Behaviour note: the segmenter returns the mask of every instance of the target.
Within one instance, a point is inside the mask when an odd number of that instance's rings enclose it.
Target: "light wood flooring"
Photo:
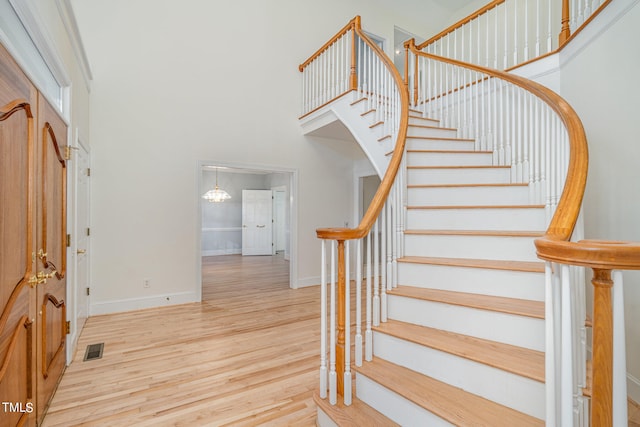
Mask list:
[[[288,288],[288,263],[281,257],[245,257],[233,256],[203,257],[203,304],[190,304],[89,318],[80,338],[77,354],[65,373],[44,421],[44,427],[99,426],[315,426],[315,412],[313,393],[317,387],[319,332],[319,294],[318,287],[294,290]],[[97,360],[82,362],[87,344],[105,343],[103,358]],[[629,426],[640,426],[640,408],[629,401]]]
[[[315,426],[315,407],[313,393],[317,387],[317,374],[319,363],[319,288],[291,290],[288,285],[288,263],[281,256],[264,257],[219,256],[203,258],[203,304],[190,304],[89,318],[81,335],[76,356],[66,371],[44,421],[44,426],[237,426],[270,425]],[[82,362],[86,345],[104,342],[104,353],[101,359]]]

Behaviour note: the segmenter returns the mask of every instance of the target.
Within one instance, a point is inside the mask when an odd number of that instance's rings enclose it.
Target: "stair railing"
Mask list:
[[[557,95],[528,80],[508,74],[419,51],[412,39],[404,45],[407,49],[405,79],[409,88],[412,109],[419,111],[426,117],[440,120],[441,126],[458,129],[458,137],[475,139],[475,151],[489,151],[493,153],[493,165],[511,166],[511,183],[528,183],[531,204],[545,205],[549,221],[559,202],[568,168],[570,149],[569,134],[557,107],[550,100],[556,101]],[[546,98],[530,90],[530,85],[534,85]],[[565,101],[562,108],[569,108]]]
[[[612,0],[494,0],[475,12],[417,46],[422,51],[474,64],[497,69],[508,70],[545,55],[552,54],[560,49],[608,4]]]
[[[511,166],[511,183],[528,183],[531,204],[545,205],[549,227],[547,233],[560,236],[566,241],[581,236],[581,226],[576,228],[585,187],[588,162],[586,137],[580,120],[569,104],[552,91],[541,85],[516,75],[419,51],[412,39],[405,44],[407,50],[405,79],[409,88],[412,109],[420,110],[427,117],[440,119],[443,126],[457,128],[461,137],[476,139],[476,150],[493,152],[494,165]],[[547,425],[573,426],[573,423],[554,423],[563,414],[583,416],[587,405],[578,391],[587,386],[587,346],[585,338],[586,302],[581,270],[568,268],[561,270],[547,268],[545,370]],[[563,279],[566,283],[566,293],[558,296],[559,284]]]
[[[329,397],[330,404],[337,404],[337,395],[342,395],[345,406],[352,403],[352,389],[351,358],[352,338],[351,324],[355,323],[353,338],[355,350],[355,366],[361,366],[363,359],[372,360],[372,326],[386,320],[386,291],[397,285],[397,259],[401,256],[404,222],[404,157],[408,120],[408,96],[403,80],[391,61],[377,45],[368,38],[361,28],[360,16],[357,16],[300,67],[303,77],[303,115],[307,115],[328,104],[333,100],[352,92],[355,102],[364,102],[366,111],[376,115],[375,121],[385,128],[386,139],[393,142],[388,165],[373,199],[356,228],[322,228],[317,230],[317,235],[321,240],[321,316],[320,383],[319,394],[322,399]],[[365,316],[362,309],[362,284],[366,285]],[[353,297],[355,302],[355,320],[351,319],[351,303]],[[362,322],[364,317],[365,321],[364,333]],[[355,288],[351,289],[352,277]]]

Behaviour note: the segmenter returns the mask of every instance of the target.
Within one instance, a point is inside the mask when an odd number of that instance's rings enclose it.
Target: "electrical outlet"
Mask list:
[[[146,288],[150,288],[150,279],[144,279],[143,282],[143,287]]]

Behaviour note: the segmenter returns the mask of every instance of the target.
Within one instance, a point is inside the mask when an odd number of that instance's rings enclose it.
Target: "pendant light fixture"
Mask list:
[[[204,199],[212,203],[223,202],[231,197],[227,192],[219,188],[218,183],[218,168],[216,168],[216,181],[215,188],[206,192],[202,197]]]

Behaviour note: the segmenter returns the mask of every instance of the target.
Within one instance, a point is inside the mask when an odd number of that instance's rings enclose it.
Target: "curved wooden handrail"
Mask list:
[[[594,269],[617,270],[640,270],[640,242],[597,240],[583,240],[575,242],[556,240],[547,237],[543,237],[535,240],[538,256],[544,260],[563,264],[576,265]]]
[[[544,237],[556,241],[569,241],[578,218],[586,185],[588,162],[588,151],[585,132],[582,123],[573,108],[559,95],[542,85],[520,76],[427,53],[419,51],[414,41],[407,45],[414,54],[484,73],[491,76],[496,77],[525,89],[545,102],[556,112],[566,127],[569,139],[570,151],[568,170],[566,179],[562,194],[555,212]]]
[[[466,17],[453,24],[439,33],[422,43],[416,46],[418,50],[420,50],[442,37],[452,32],[473,20],[474,19],[506,1],[507,0],[494,0],[489,3]]]
[[[358,35],[381,59],[389,71],[394,77],[401,99],[401,115],[398,134],[391,159],[381,182],[365,214],[356,228],[321,228],[316,230],[317,237],[323,239],[332,239],[340,241],[358,239],[364,237],[371,229],[380,213],[389,194],[401,164],[405,146],[407,132],[409,112],[409,97],[407,89],[401,76],[394,65],[379,47],[368,38],[361,28],[359,16],[349,22],[355,21],[354,30]]]

